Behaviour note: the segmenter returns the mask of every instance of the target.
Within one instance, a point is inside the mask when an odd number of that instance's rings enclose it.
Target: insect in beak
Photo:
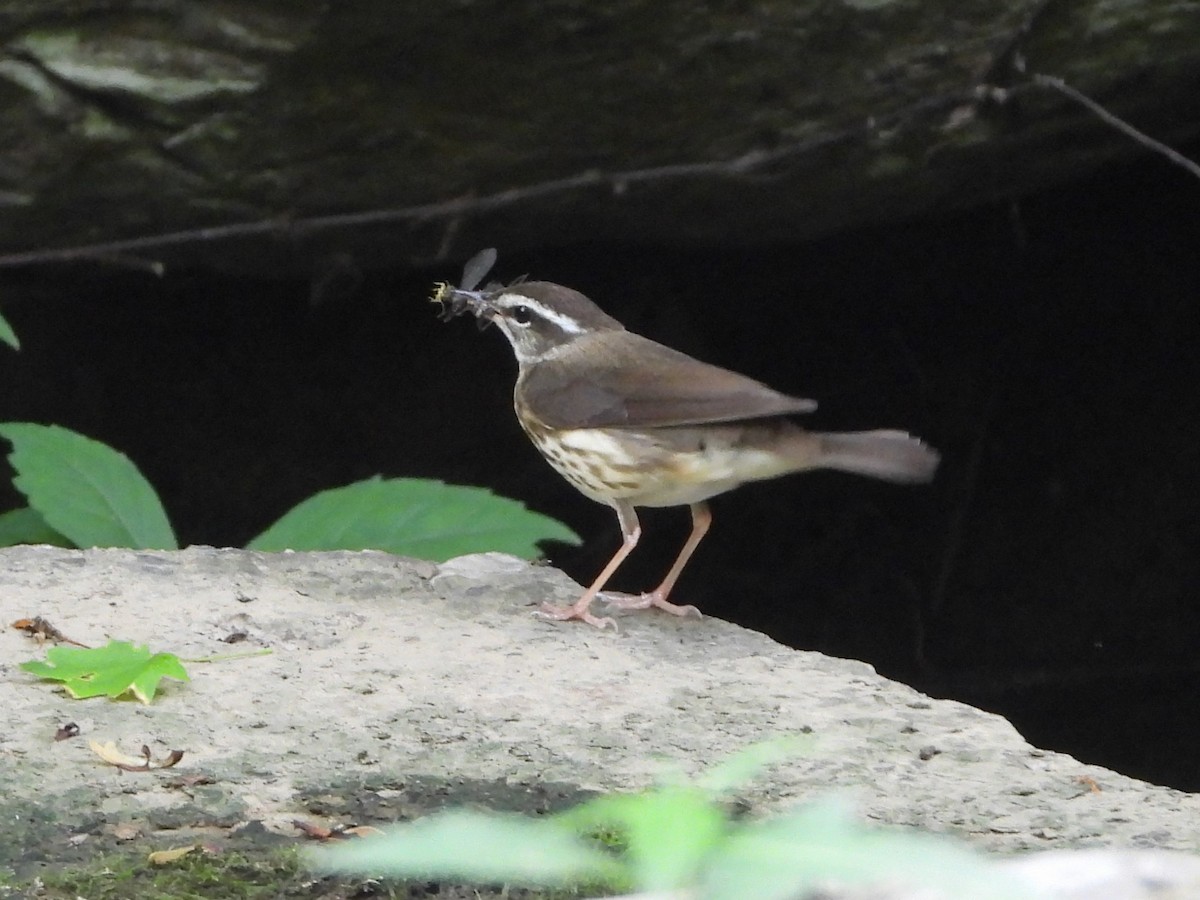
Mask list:
[[[442,305],[442,309],[437,316],[439,320],[445,322],[449,321],[468,312],[475,312],[481,300],[478,292],[464,291],[442,281],[436,285],[431,301]]]
[[[442,304],[442,309],[438,316],[439,320],[445,322],[469,312],[476,316],[481,330],[490,324],[496,312],[488,302],[491,294],[489,290],[474,290],[491,269],[496,261],[497,255],[495,248],[486,248],[472,257],[464,266],[460,286],[456,287],[446,282],[437,283],[430,301]]]

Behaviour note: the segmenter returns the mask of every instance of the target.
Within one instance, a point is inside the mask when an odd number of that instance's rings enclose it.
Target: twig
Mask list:
[[[595,187],[607,187],[616,195],[622,195],[634,184],[712,176],[743,178],[760,173],[783,160],[896,126],[912,116],[956,107],[972,97],[965,93],[927,98],[886,117],[875,117],[837,132],[825,133],[768,150],[755,149],[732,159],[666,165],[609,173],[593,170],[567,177],[509,189],[481,197],[470,195],[440,202],[400,208],[389,208],[292,220],[279,217],[255,221],[191,229],[142,237],[61,248],[39,249],[0,255],[0,268],[13,268],[37,264],[79,261],[96,261],[146,267],[160,275],[159,264],[138,258],[139,253],[186,244],[265,235],[285,235],[300,236],[329,230],[387,224],[445,221],[449,230],[457,229],[456,219],[494,211],[537,198]],[[445,238],[438,253],[447,252]]]
[[[1013,32],[1005,40],[1003,45],[994,54],[985,71],[978,80],[981,84],[1002,89],[1010,88],[1013,78],[1023,75],[1025,71],[1025,60],[1022,46],[1042,18],[1046,16],[1059,0],[1041,0],[1033,8],[1029,10]]]
[[[1107,110],[1101,105],[1065,82],[1062,78],[1035,73],[1031,77],[1033,82],[1040,86],[1053,89],[1083,106],[1107,124],[1127,135],[1140,144],[1158,153],[1200,179],[1200,165],[1167,145],[1149,136]]]

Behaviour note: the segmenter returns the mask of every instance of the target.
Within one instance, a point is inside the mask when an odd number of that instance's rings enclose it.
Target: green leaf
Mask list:
[[[0,340],[9,345],[15,350],[20,350],[20,342],[15,332],[8,321],[0,314]]]
[[[309,852],[311,864],[322,870],[424,880],[453,879],[475,883],[559,886],[588,882],[613,883],[621,874],[620,866],[608,853],[585,842],[553,819],[537,819],[509,814],[492,814],[449,810],[389,829],[383,834]]]
[[[682,785],[668,785],[645,793],[599,797],[561,815],[561,822],[584,833],[615,831],[624,839],[631,881],[642,891],[670,891],[695,883],[703,864],[725,836],[728,825],[724,812],[699,789]]]
[[[311,853],[321,869],[428,880],[453,878],[478,883],[513,883],[554,887],[592,881],[610,886],[635,884],[640,891],[682,891],[701,900],[787,900],[831,883],[855,886],[876,884],[926,886],[939,889],[939,895],[997,900],[1030,900],[1027,887],[996,872],[983,857],[945,838],[908,831],[869,829],[857,823],[837,801],[815,804],[777,818],[745,824],[730,821],[710,795],[711,788],[727,789],[738,773],[747,774],[796,749],[797,740],[788,738],[750,747],[709,772],[707,785],[670,784],[638,794],[602,796],[551,818],[536,819],[450,810],[402,827],[381,838],[370,838]],[[627,850],[621,859],[572,836],[579,833],[610,835],[614,831]]]
[[[538,556],[537,541],[554,539],[578,544],[579,538],[567,526],[481,488],[447,485],[437,481],[414,479],[383,479],[378,476],[343,487],[324,491],[300,503],[248,544],[248,549],[264,551],[300,550],[375,549],[439,562],[472,552],[501,551],[528,558]]]
[[[1029,897],[1026,889],[996,873],[981,857],[943,837],[909,831],[869,829],[857,824],[839,802],[827,801],[802,808],[790,814],[740,827],[710,859],[698,894],[707,900],[739,900],[748,896],[760,900],[779,900],[806,895],[820,886],[832,883],[841,885],[898,884],[937,888],[939,896],[979,898],[983,900],[1012,900]]]
[[[0,435],[12,442],[13,450],[8,458],[19,474],[13,481],[48,525],[79,547],[125,547],[139,549],[177,549],[176,539],[156,492],[128,457],[101,443],[59,426],[47,426],[30,423],[1,423]]]
[[[41,515],[29,507],[24,507],[0,514],[0,547],[7,547],[22,544],[47,544],[60,547],[71,548],[75,546],[64,536],[47,525]]]
[[[88,649],[69,647],[53,647],[47,650],[47,662],[31,661],[20,664],[21,669],[43,678],[62,682],[66,690],[77,699],[103,695],[115,699],[129,692],[142,702],[148,704],[153,700],[161,679],[165,677],[188,682],[189,677],[177,656],[166,653],[150,654],[148,647],[120,641],[111,641],[105,647]]]
[[[690,784],[674,781],[640,794],[602,796],[560,815],[562,822],[585,834],[615,834],[625,849],[630,881],[645,891],[673,891],[697,883],[708,860],[718,854],[733,826],[715,799],[745,783],[767,766],[805,750],[813,743],[807,735],[788,735],[753,744],[707,770]]]

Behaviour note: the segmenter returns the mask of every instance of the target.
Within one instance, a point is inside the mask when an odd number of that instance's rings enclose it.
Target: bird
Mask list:
[[[614,619],[590,611],[598,596],[614,610],[656,608],[678,616],[701,615],[695,606],[676,604],[669,599],[676,582],[712,524],[708,499],[746,483],[815,469],[831,469],[901,483],[931,482],[941,459],[937,451],[907,432],[889,429],[837,433],[805,430],[791,418],[815,411],[816,401],[787,395],[749,377],[697,359],[630,331],[581,292],[553,282],[520,280],[475,289],[496,260],[495,250],[488,248],[468,261],[459,287],[439,282],[431,299],[442,304],[443,321],[472,312],[481,329],[494,324],[511,345],[518,367],[512,402],[521,428],[551,466],[584,496],[614,509],[622,535],[621,546],[573,605],[544,604],[536,614],[549,620],[580,620],[598,628],[617,627]],[[638,596],[604,591],[606,584],[638,544],[642,531],[636,510],[640,507],[690,507],[691,532],[660,585]]]

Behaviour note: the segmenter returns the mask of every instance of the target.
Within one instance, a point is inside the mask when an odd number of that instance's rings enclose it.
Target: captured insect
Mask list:
[[[438,317],[442,321],[448,321],[467,312],[479,301],[481,292],[475,290],[495,264],[497,257],[496,248],[485,248],[469,259],[464,266],[459,286],[456,287],[446,282],[438,282],[431,300],[441,304],[443,308]]]

